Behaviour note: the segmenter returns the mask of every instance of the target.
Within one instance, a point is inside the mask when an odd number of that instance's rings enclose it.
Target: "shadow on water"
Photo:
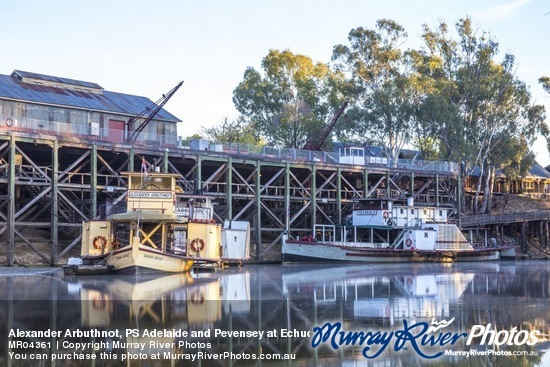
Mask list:
[[[330,346],[330,338],[312,348],[315,327],[339,323],[341,331],[385,335],[404,329],[404,325],[452,321],[444,330],[452,334],[469,333],[475,325],[491,325],[492,329],[522,336],[535,330],[548,335],[550,284],[548,262],[502,262],[490,263],[367,265],[334,266],[301,264],[252,266],[203,274],[183,274],[148,276],[90,276],[70,277],[54,272],[16,274],[0,271],[1,322],[0,336],[5,347],[0,354],[0,364],[8,366],[90,366],[92,358],[95,366],[133,365],[138,366],[230,366],[406,366],[410,365],[499,366],[544,366],[548,355],[543,354],[549,346],[543,335],[534,344],[485,346],[478,336],[470,346],[462,337],[456,343],[419,348],[429,356],[448,350],[461,351],[478,350],[486,354],[466,356],[446,354],[433,359],[422,358],[410,343],[404,348],[396,348],[395,337],[381,354],[370,360],[363,355],[367,341],[371,341],[370,357],[381,345],[380,339],[367,339],[363,344]],[[488,354],[487,350],[512,352],[517,355]]]

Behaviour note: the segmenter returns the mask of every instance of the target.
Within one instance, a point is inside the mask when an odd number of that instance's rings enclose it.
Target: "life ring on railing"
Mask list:
[[[101,236],[96,236],[93,241],[93,245],[95,249],[104,249],[107,243],[107,241],[105,237],[100,235]]]
[[[11,118],[7,118],[5,121],[6,126],[8,127],[12,127],[13,125],[13,120]]]
[[[405,242],[406,247],[411,247],[412,245],[412,241],[409,237]]]
[[[190,299],[191,303],[195,305],[199,305],[204,303],[205,299],[204,295],[200,292],[198,291],[196,291],[191,294]]]
[[[384,219],[388,219],[389,217],[389,213],[388,211],[384,211],[383,213],[383,217]]]
[[[192,240],[190,244],[191,247],[194,252],[200,252],[203,248],[204,250],[205,243],[203,239],[201,238],[196,238]]]

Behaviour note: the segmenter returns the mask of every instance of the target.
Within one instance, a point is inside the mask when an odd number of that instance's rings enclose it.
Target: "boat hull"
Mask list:
[[[194,262],[192,258],[175,255],[161,252],[146,246],[140,245],[136,245],[114,251],[105,258],[105,263],[112,267],[113,271],[123,273],[135,272],[146,273],[155,273],[159,272],[170,273],[179,273],[186,272],[190,270]]]
[[[365,263],[430,262],[473,261],[494,261],[500,259],[500,249],[492,248],[477,249],[470,251],[439,251],[413,250],[370,248],[302,241],[290,241],[288,240],[284,242],[282,250],[282,262],[361,262]]]

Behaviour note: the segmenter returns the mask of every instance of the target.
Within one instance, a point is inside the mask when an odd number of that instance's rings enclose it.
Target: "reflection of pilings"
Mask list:
[[[233,317],[232,308],[230,304],[229,309],[229,322],[228,329],[229,331],[233,331]],[[231,351],[233,351],[233,338],[230,337],[229,340],[228,350]],[[233,366],[233,359],[230,359],[230,366]]]
[[[262,302],[257,302],[258,306],[257,309],[258,315],[257,322],[258,322],[256,330],[261,330],[262,322]],[[261,300],[263,299],[262,294],[262,283],[258,281],[257,283],[258,285],[258,299]],[[262,344],[261,340],[258,339],[257,344],[257,353],[258,355],[262,353]],[[258,276],[257,274],[256,272],[256,276]]]
[[[51,310],[50,315],[50,330],[57,330],[57,308],[58,304],[57,299],[57,282],[52,282],[50,301],[50,306]],[[50,357],[51,367],[55,367],[57,361],[52,361],[52,354],[56,352],[56,338],[52,336],[50,339],[51,346],[50,351]]]
[[[13,322],[14,316],[14,307],[13,303],[14,299],[14,293],[13,278],[9,277],[7,280],[8,293],[7,296],[8,305],[7,314],[6,331],[7,335],[9,335],[9,331],[14,328]],[[12,336],[8,336],[6,345],[6,356],[9,356],[12,351],[10,342],[12,339]],[[7,367],[12,367],[12,359],[7,357]]]
[[[522,222],[521,225],[521,234],[522,248],[523,252],[525,252],[527,251],[526,232],[526,228],[527,222]]]

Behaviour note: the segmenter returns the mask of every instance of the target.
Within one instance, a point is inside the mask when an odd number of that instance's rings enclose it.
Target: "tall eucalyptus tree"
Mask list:
[[[269,144],[281,147],[300,148],[319,133],[335,108],[341,104],[342,100],[335,85],[339,82],[339,74],[332,71],[325,63],[315,63],[307,56],[295,54],[289,51],[270,50],[262,62],[263,73],[251,67],[246,69],[243,79],[235,89],[233,93],[233,101],[237,110],[255,126],[258,132]]]

